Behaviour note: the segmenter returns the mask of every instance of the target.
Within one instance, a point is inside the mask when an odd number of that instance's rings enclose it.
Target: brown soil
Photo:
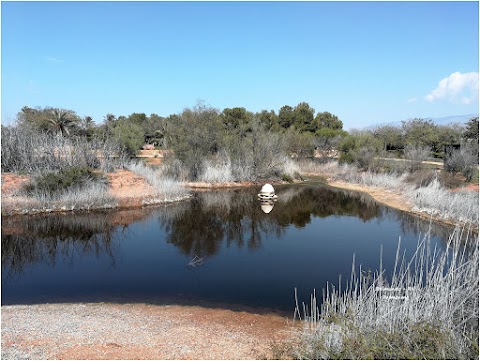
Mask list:
[[[155,191],[151,185],[142,177],[128,170],[119,170],[112,173],[107,173],[110,194],[116,197],[119,201],[119,208],[132,207],[140,207],[144,204],[144,200],[155,196]]]
[[[29,181],[30,178],[27,176],[19,175],[15,173],[1,173],[1,190],[2,196],[6,195],[10,196],[20,189],[25,183]]]
[[[449,190],[452,192],[456,192],[466,190],[470,191],[474,191],[479,192],[479,185],[477,184],[468,184],[467,186],[453,189]]]
[[[204,308],[195,306],[163,306],[139,304],[102,304],[54,304],[22,306],[2,306],[2,335],[1,340],[2,358],[17,359],[33,358],[40,359],[254,359],[272,357],[272,344],[289,338],[295,328],[289,324],[288,319],[272,314],[263,315],[219,309]]]

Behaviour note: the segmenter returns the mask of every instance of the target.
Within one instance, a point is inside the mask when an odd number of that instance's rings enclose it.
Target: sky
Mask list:
[[[201,101],[215,108],[245,107],[249,111],[278,110],[285,105],[293,106],[305,101],[318,112],[328,111],[338,116],[344,123],[344,129],[361,128],[365,126],[414,118],[431,118],[465,114],[478,114],[479,44],[479,2],[471,2],[93,2],[1,2],[1,123],[7,124],[13,121],[23,106],[36,107],[50,106],[74,110],[80,116],[92,116],[96,123],[101,123],[106,114],[128,115],[134,112],[166,116],[179,113]]]

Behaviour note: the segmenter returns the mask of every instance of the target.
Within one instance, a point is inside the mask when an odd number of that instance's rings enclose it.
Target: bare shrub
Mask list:
[[[444,169],[449,172],[461,172],[467,179],[468,182],[473,178],[474,172],[478,170],[478,155],[476,147],[470,142],[462,142],[460,149],[451,151],[451,154],[447,154],[445,158],[444,165]]]
[[[348,181],[356,182],[357,178],[358,171],[355,167],[346,163],[339,164],[339,162],[335,161],[329,161],[325,162],[320,160],[313,159],[301,159],[297,161],[298,171],[303,174],[326,176],[336,179]]]
[[[1,164],[2,172],[23,172],[29,174],[75,166],[99,168],[105,171],[110,171],[124,163],[126,158],[124,151],[116,144],[108,140],[102,141],[95,139],[89,141],[85,138],[69,138],[40,132],[27,126],[15,126],[11,127],[2,127]]]
[[[448,189],[453,189],[458,188],[465,184],[465,183],[460,177],[453,173],[444,171],[439,173],[437,178],[441,186]]]
[[[170,156],[165,158],[161,165],[159,169],[162,174],[164,178],[170,178],[179,182],[185,182],[189,181],[190,177],[190,173],[187,167],[179,160],[172,156]]]
[[[207,182],[212,183],[233,182],[235,179],[233,175],[232,169],[232,165],[230,159],[226,153],[223,152],[213,157],[208,160],[204,161],[202,165],[202,169],[201,173],[199,177],[199,181]]]
[[[298,163],[289,157],[285,157],[282,163],[282,170],[281,170],[283,174],[293,177],[297,177],[295,176],[299,174],[300,167],[299,169]]]
[[[419,169],[419,170],[412,172],[414,173],[409,174],[405,177],[405,181],[414,185],[415,188],[418,188],[428,186],[433,180],[436,176],[436,172],[430,169]]]
[[[163,197],[163,201],[173,201],[185,197],[189,194],[181,183],[171,178],[164,177],[161,171],[150,168],[139,162],[132,162],[127,164],[126,168],[135,173],[145,178],[145,179],[155,190],[159,196]]]
[[[429,148],[425,146],[416,145],[410,144],[406,144],[404,151],[404,158],[410,161],[410,171],[415,171],[421,168],[423,161],[429,158],[431,152]]]
[[[357,149],[351,150],[350,152],[354,159],[355,164],[359,167],[362,168],[366,169],[370,166],[373,161],[376,154],[376,148],[364,146]]]
[[[299,172],[304,174],[319,175],[323,174],[325,168],[325,164],[336,164],[336,162],[329,162],[327,163],[322,160],[315,159],[303,158],[304,159],[300,159],[296,160],[298,169]]]
[[[404,176],[399,176],[395,174],[380,173],[380,174],[369,172],[364,172],[359,175],[358,183],[362,185],[374,187],[378,187],[390,190],[399,190],[403,188],[404,184]]]

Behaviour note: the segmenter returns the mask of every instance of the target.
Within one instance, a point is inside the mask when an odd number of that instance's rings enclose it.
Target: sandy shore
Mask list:
[[[61,304],[2,306],[2,315],[1,324],[2,330],[1,347],[2,359],[252,359],[263,359],[271,356],[271,345],[289,337],[293,328],[286,318],[271,314],[257,314],[191,306],[165,306],[138,304],[98,304]]]

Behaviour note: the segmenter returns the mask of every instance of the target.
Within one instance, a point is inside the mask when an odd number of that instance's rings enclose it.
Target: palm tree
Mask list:
[[[85,116],[82,122],[82,127],[86,130],[87,130],[94,126],[94,122],[92,117],[90,116]]]
[[[116,119],[115,115],[114,115],[110,113],[108,113],[105,117],[104,115],[104,120],[106,124],[109,124],[113,123]]]
[[[56,108],[51,110],[50,116],[48,117],[48,121],[51,126],[56,130],[60,131],[63,137],[68,136],[70,133],[69,129],[75,125],[79,122],[79,118],[71,111],[63,109]]]

